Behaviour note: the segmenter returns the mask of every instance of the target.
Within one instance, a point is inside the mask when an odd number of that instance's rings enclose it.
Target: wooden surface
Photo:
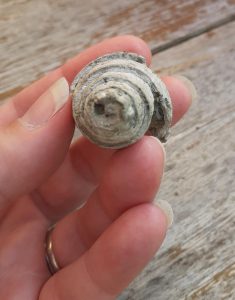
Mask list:
[[[172,204],[175,215],[175,221],[173,226],[169,231],[166,242],[156,257],[121,299],[135,300],[152,299],[219,299],[235,299],[235,258],[234,254],[235,244],[235,106],[234,98],[235,94],[234,78],[235,74],[235,40],[230,38],[235,34],[235,24],[231,23],[191,40],[186,43],[163,52],[154,58],[153,63],[154,69],[158,69],[162,64],[164,73],[170,73],[179,72],[189,77],[196,85],[199,96],[188,114],[173,130],[173,136],[169,141],[166,147],[167,153],[167,161],[164,178],[158,197],[167,200]]]
[[[64,62],[68,58],[73,56],[86,47],[110,36],[127,33],[135,34],[145,39],[154,50],[167,46],[173,42],[204,30],[211,26],[215,26],[228,20],[235,14],[235,0],[187,0],[183,1],[163,0],[121,0],[117,1],[105,0],[55,0],[44,0],[40,1],[34,0],[0,0],[0,41],[1,47],[0,78],[1,85],[0,90],[0,100],[11,96],[28,84]]]
[[[8,1],[0,0],[0,52],[1,56],[0,67],[0,100],[4,101],[28,84],[54,68],[84,48],[106,37],[123,33],[133,33],[145,39],[156,54],[153,58],[153,69],[162,74],[171,74],[178,73],[186,75],[195,83],[199,94],[188,115],[172,131],[172,136],[166,146],[167,160],[164,179],[158,197],[167,200],[172,204],[175,215],[175,221],[161,250],[141,274],[119,298],[121,300],[211,299],[215,300],[226,299],[235,299],[235,141],[235,87],[234,83],[235,73],[235,0],[198,1],[175,1],[131,0],[110,1],[106,0],[54,1],[47,0],[41,1]]]

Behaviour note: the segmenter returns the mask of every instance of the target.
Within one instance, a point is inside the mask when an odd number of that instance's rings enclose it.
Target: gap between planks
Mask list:
[[[216,29],[222,26],[226,25],[231,22],[234,22],[235,20],[235,14],[232,14],[228,16],[208,25],[198,29],[185,35],[178,38],[172,40],[156,47],[154,47],[151,49],[152,55],[155,55],[157,53],[162,52],[168,49],[181,44],[188,41],[189,40],[197,37],[212,30]]]

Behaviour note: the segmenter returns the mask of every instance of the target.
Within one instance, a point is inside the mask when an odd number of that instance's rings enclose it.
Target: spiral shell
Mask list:
[[[172,117],[172,109],[170,97],[164,84],[146,65],[145,59],[143,57],[133,53],[117,52],[100,57],[90,63],[80,71],[74,80],[71,86],[71,90],[73,101],[73,115],[76,124],[83,134],[88,137],[91,141],[103,147],[116,149],[125,147],[136,142],[139,139],[149,130],[151,134],[157,137],[164,143],[169,133],[169,129]]]

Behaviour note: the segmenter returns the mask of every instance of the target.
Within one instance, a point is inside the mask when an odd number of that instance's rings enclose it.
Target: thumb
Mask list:
[[[43,94],[37,99],[24,115],[5,128],[1,128],[0,133],[0,163],[1,167],[0,174],[0,203],[6,199],[11,199],[32,191],[54,172],[65,156],[70,144],[73,133],[73,123],[71,115],[71,104],[69,100],[69,87],[66,79],[63,77],[57,81]]]

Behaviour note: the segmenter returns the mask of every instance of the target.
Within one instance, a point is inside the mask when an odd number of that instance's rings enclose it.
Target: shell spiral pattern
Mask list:
[[[83,68],[75,78],[71,86],[71,91],[73,102],[73,115],[76,124],[83,134],[88,137],[91,141],[103,147],[116,149],[125,147],[136,142],[139,139],[149,130],[151,134],[157,137],[164,142],[169,134],[169,129],[172,117],[172,109],[170,97],[166,88],[162,81],[147,67],[143,57],[133,53],[117,52],[100,57],[95,60]]]

